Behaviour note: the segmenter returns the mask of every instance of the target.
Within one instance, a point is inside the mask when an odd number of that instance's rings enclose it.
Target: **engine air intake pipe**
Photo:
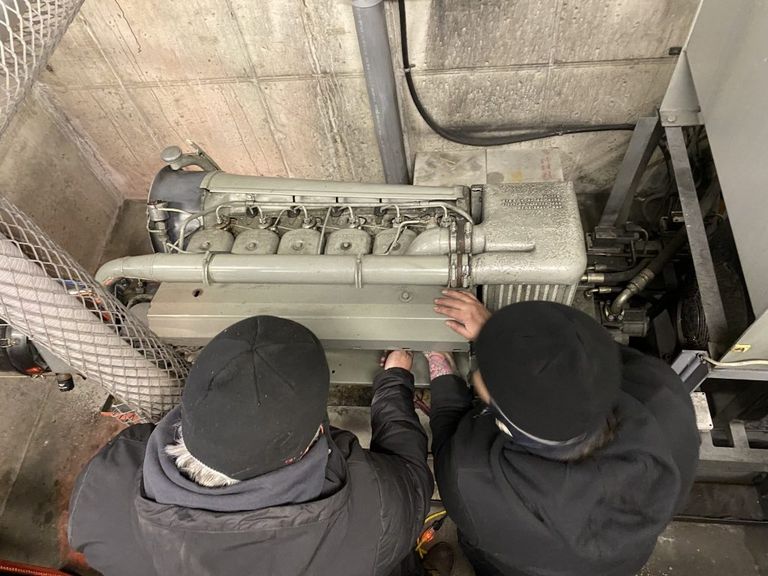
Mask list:
[[[381,284],[448,285],[450,264],[448,256],[367,256],[327,255],[320,257],[313,255],[244,255],[207,253],[203,254],[158,254],[121,258],[107,263],[95,274],[98,281],[108,285],[120,278],[138,278],[146,280],[211,284],[218,283],[312,284],[335,284],[344,285]]]
[[[116,259],[104,264],[96,274],[96,280],[108,285],[121,278],[132,278],[162,282],[183,282],[208,284],[225,283],[299,284],[368,285],[393,285],[402,284],[444,286],[469,286],[477,284],[515,284],[538,283],[541,277],[541,264],[533,251],[488,252],[472,256],[460,254],[425,256],[331,255],[241,255],[222,253],[188,254],[168,254],[162,253]],[[582,273],[585,263],[579,259],[569,268],[559,266],[547,271],[552,283],[569,284]]]

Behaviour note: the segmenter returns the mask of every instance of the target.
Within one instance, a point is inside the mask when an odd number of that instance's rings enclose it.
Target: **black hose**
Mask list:
[[[614,284],[628,281],[635,277],[637,274],[651,262],[650,257],[642,260],[639,264],[630,269],[617,272],[610,272],[602,273],[603,281],[600,283],[607,284]]]
[[[153,294],[138,294],[129,299],[125,307],[129,309],[138,304],[141,303],[151,302],[153,298]]]
[[[661,271],[668,261],[670,261],[685,243],[687,239],[687,230],[683,226],[676,234],[670,242],[666,244],[656,257],[636,275],[630,280],[627,286],[617,297],[612,303],[609,309],[610,314],[617,316],[621,314],[624,309],[628,304],[630,299],[641,292]]]
[[[665,245],[661,252],[655,257],[647,267],[654,275],[658,275],[669,260],[680,250],[687,240],[687,231],[685,227],[681,227],[671,241]]]
[[[464,131],[450,130],[438,124],[423,104],[416,90],[411,71],[408,47],[405,0],[399,0],[398,3],[403,67],[408,91],[415,106],[421,117],[432,130],[443,138],[456,143],[471,146],[481,147],[498,146],[570,134],[599,132],[604,131],[630,131],[635,129],[635,124],[578,125],[533,129],[518,127],[509,130],[526,130],[518,134],[499,136],[476,136]]]

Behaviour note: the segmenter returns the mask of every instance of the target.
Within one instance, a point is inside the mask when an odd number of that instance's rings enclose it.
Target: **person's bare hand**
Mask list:
[[[411,372],[413,360],[413,353],[407,350],[396,350],[388,353],[383,360],[383,366],[385,370],[392,368],[401,368]]]
[[[454,290],[443,290],[443,297],[435,300],[434,311],[450,318],[445,322],[452,330],[471,341],[476,339],[485,323],[491,317],[491,313],[472,293]]]

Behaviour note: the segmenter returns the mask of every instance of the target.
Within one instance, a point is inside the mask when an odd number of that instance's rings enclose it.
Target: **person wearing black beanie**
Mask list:
[[[85,556],[89,564],[107,576],[184,574],[189,575],[230,574],[388,576],[412,574],[418,565],[412,550],[430,506],[434,482],[427,463],[427,437],[415,412],[411,354],[403,351],[391,352],[373,383],[371,450],[363,450],[352,433],[330,427],[327,414],[330,374],[323,347],[312,332],[296,322],[271,316],[257,316],[236,323],[212,339],[199,355],[188,376],[180,403],[155,426],[140,423],[123,431],[93,458],[78,478],[70,505],[69,544]]]
[[[698,457],[699,439],[692,402],[677,375],[661,361],[619,344],[593,318],[571,307],[549,302],[522,302],[502,308],[492,315],[471,293],[447,290],[434,309],[449,318],[447,325],[473,342],[477,363],[470,389],[444,354],[428,353],[431,378],[431,422],[436,480],[447,511],[458,527],[462,547],[478,576],[537,575],[631,576],[638,572],[652,553],[657,537],[687,497],[693,481]]]

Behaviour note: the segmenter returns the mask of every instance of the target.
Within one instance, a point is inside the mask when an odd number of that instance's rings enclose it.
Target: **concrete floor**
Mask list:
[[[59,566],[69,562],[78,563],[70,555],[66,542],[66,529],[69,498],[76,476],[90,457],[122,427],[116,420],[100,416],[99,411],[107,395],[99,386],[80,380],[73,391],[64,393],[58,391],[55,381],[48,377],[33,379],[0,374],[0,558],[49,566]]]
[[[78,559],[69,552],[65,539],[68,499],[75,476],[90,456],[123,426],[111,419],[98,414],[106,395],[97,387],[81,380],[73,392],[59,393],[52,380],[45,378],[31,380],[12,376],[0,377],[0,523],[0,558],[49,566],[78,565]],[[709,524],[673,523],[659,539],[656,551],[641,576],[719,576],[723,575],[768,576],[768,528],[751,526],[732,526]],[[366,408],[335,407],[330,409],[332,423],[356,431],[364,446],[371,440]],[[459,551],[454,576],[468,576],[473,573]],[[439,533],[439,539],[455,543],[455,527],[447,521]]]

